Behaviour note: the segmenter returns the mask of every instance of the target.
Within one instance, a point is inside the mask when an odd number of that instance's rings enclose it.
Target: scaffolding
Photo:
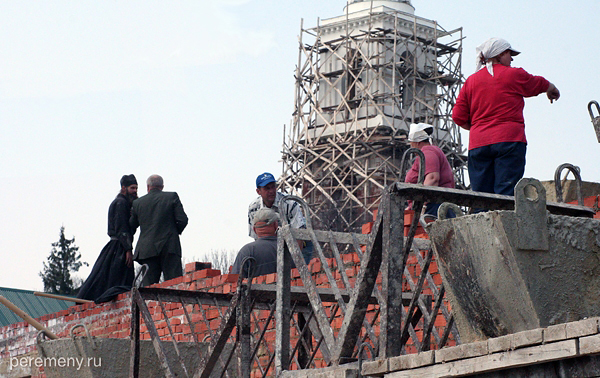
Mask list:
[[[325,20],[315,28],[306,29],[301,25],[299,40],[299,57],[296,70],[295,101],[293,117],[283,141],[283,169],[279,189],[302,197],[308,202],[316,228],[359,233],[362,225],[372,220],[383,190],[388,185],[401,179],[402,174],[400,164],[403,153],[409,146],[406,140],[410,123],[426,122],[434,126],[433,143],[443,150],[452,166],[458,188],[464,188],[464,169],[466,164],[459,129],[451,120],[451,111],[462,83],[461,67],[462,27],[448,32],[435,22],[384,6],[373,7],[373,1],[369,9],[349,14],[336,18]]]

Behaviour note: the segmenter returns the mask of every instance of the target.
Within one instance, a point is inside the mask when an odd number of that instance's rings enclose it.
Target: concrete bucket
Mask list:
[[[521,179],[515,190],[515,211],[491,211],[450,219],[436,221],[429,226],[429,233],[453,313],[463,342],[472,342],[551,325],[600,315],[600,220],[595,219],[549,214],[546,209],[546,193],[539,181],[532,179]]]
[[[105,338],[90,337],[86,329],[87,336],[75,338],[73,330],[78,327],[86,327],[79,325],[71,329],[71,337],[40,341],[40,335],[38,335],[38,352],[44,363],[44,372],[48,378],[71,378],[75,377],[104,378],[130,377],[130,356],[131,340],[127,339]],[[179,342],[177,352],[172,343],[164,343],[165,353],[165,358],[173,361],[181,359],[188,372],[193,372],[199,369],[200,358],[198,353],[207,353],[209,343]],[[144,377],[164,377],[165,373],[161,367],[161,361],[157,355],[152,340],[143,340],[140,344],[140,369],[139,376]],[[186,376],[185,372],[181,370],[177,364],[173,364],[175,376]],[[217,366],[211,376],[217,377],[221,375],[222,370]],[[230,376],[235,376],[237,371],[232,367],[227,370]],[[225,348],[226,353],[231,354],[232,345],[228,344]]]

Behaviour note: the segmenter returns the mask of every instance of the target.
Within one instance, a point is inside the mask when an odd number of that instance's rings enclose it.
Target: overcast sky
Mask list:
[[[294,70],[298,57],[298,37],[302,17],[306,26],[315,26],[318,20],[343,15],[345,0],[333,0],[99,1],[0,1],[0,144],[2,189],[0,215],[0,286],[42,291],[43,285],[38,275],[63,225],[68,238],[74,236],[88,268],[81,268],[79,275],[85,279],[107,239],[107,208],[119,190],[119,178],[134,172],[140,184],[140,195],[146,194],[145,179],[154,172],[164,177],[166,191],[177,191],[191,221],[181,237],[185,260],[197,259],[213,250],[237,250],[251,240],[247,235],[247,206],[256,196],[254,182],[256,175],[268,170],[279,177],[283,127],[290,122],[293,106]],[[463,75],[469,76],[475,68],[474,47],[492,36],[503,37],[522,53],[512,64],[549,79],[561,90],[561,100],[551,105],[544,95],[526,100],[526,130],[529,143],[525,176],[549,180],[560,163],[569,162],[581,167],[584,181],[600,181],[598,145],[587,110],[589,100],[600,100],[599,0],[575,1],[506,0],[501,3],[488,1],[412,0],[418,16],[434,20],[447,30],[464,27]]]

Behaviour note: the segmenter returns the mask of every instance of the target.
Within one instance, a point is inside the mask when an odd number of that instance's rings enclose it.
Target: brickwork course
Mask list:
[[[131,301],[129,292],[120,295],[113,301],[99,305],[92,303],[73,306],[65,310],[40,317],[36,319],[60,338],[67,338],[72,327],[79,324],[86,325],[92,337],[103,338],[129,339],[131,334]],[[207,268],[208,264],[192,262],[186,265],[184,276],[155,285],[153,287],[227,294],[235,293],[239,276],[230,274],[223,274],[218,270]],[[19,322],[0,328],[0,377],[10,358],[37,355],[36,339],[38,332],[34,327],[25,322]],[[222,315],[227,309],[213,307],[206,310],[204,315],[188,304],[195,332],[199,340],[205,340],[220,327]],[[167,316],[177,341],[193,341],[192,332],[179,303],[166,303]],[[149,302],[148,307],[163,342],[170,339],[165,319],[158,304]],[[359,270],[360,260],[356,254],[343,254],[344,269],[352,286]],[[327,289],[330,285],[318,259],[313,259],[310,264],[312,278],[318,287]],[[369,305],[366,317],[368,321],[374,321],[373,331],[379,334],[378,310],[377,305]],[[254,278],[253,284],[275,285],[277,279],[276,273]],[[413,276],[418,277],[420,273],[420,265],[415,256],[409,255],[408,268]],[[436,285],[441,285],[441,278],[435,259],[428,268]],[[275,326],[271,323],[265,334],[265,340],[272,346],[275,342]],[[255,311],[257,322],[265,322],[270,313],[265,310]],[[303,286],[297,270],[292,269],[292,286]],[[331,323],[334,330],[339,330],[344,318],[338,314]],[[141,335],[142,340],[150,340],[150,334],[142,320]],[[586,206],[597,206],[597,197],[585,198]],[[445,326],[445,318],[438,313],[435,326],[441,327]],[[321,356],[317,355],[314,366],[323,368],[326,364]],[[417,353],[415,347],[407,343],[406,350],[407,355]],[[43,369],[31,372],[31,376],[39,378],[44,377]],[[363,233],[370,233],[372,222],[363,226]],[[415,327],[416,335],[422,337],[422,324]],[[422,229],[417,231],[417,237],[426,238],[427,236]],[[421,355],[421,361],[431,355],[430,351]],[[404,224],[409,225],[412,215],[408,214]],[[259,352],[259,358],[269,358],[268,354]],[[327,262],[333,267],[336,263],[333,258]],[[454,340],[449,340],[447,346],[455,346]],[[423,294],[432,294],[425,287]],[[340,281],[339,272],[334,278]],[[376,284],[382,285],[379,277]],[[436,349],[433,343],[431,349]],[[445,303],[448,309],[450,304]]]

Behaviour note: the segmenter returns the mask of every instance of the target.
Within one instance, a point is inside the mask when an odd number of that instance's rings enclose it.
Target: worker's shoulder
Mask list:
[[[174,198],[175,197],[179,197],[177,193],[178,192],[173,192],[163,191],[161,192],[160,192],[162,196],[166,197],[170,197]]]
[[[440,147],[433,145],[426,145],[421,148],[421,151],[424,153],[436,153],[443,152]]]
[[[262,198],[259,196],[251,202],[248,207],[248,211],[251,212],[256,211],[261,207],[262,203]]]

